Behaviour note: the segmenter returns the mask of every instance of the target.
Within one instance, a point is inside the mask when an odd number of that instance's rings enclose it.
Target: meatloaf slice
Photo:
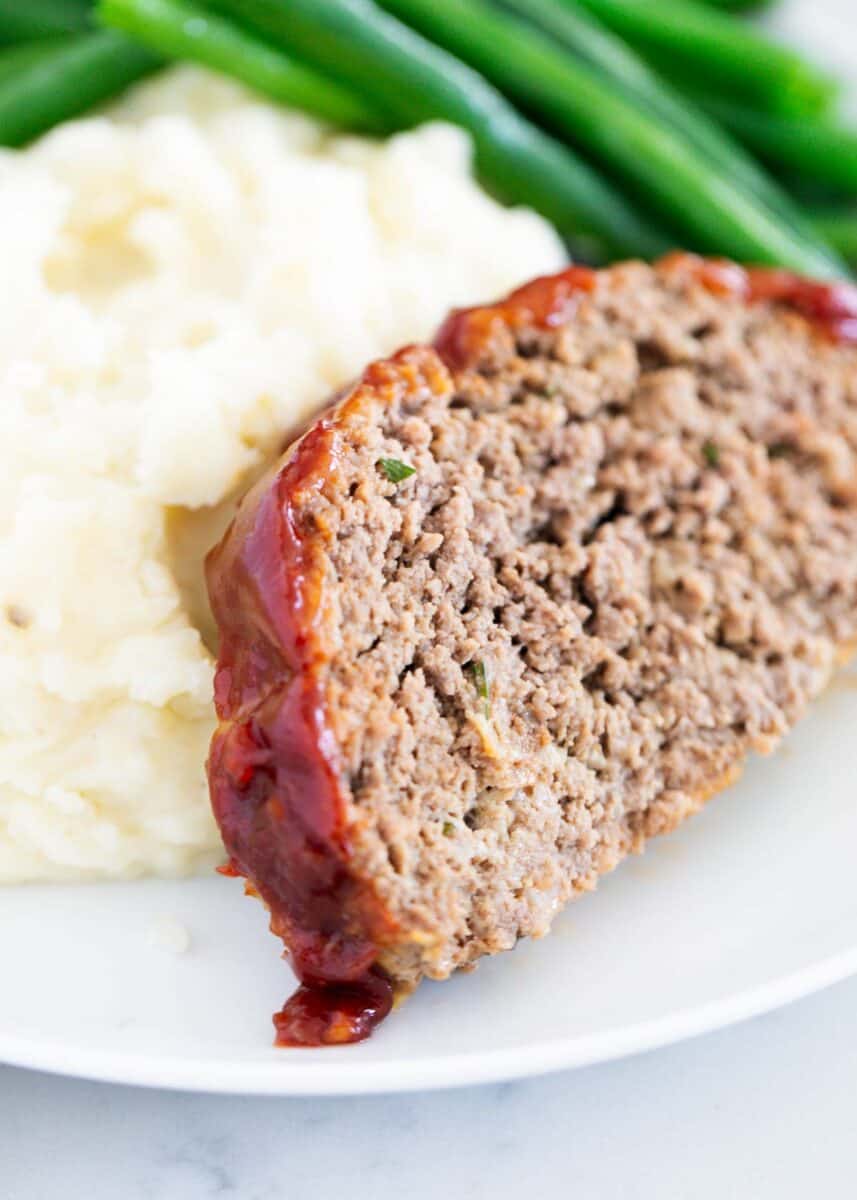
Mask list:
[[[209,591],[222,638],[215,693],[220,720],[209,763],[212,801],[234,869],[264,901],[303,986],[276,1018],[280,1042],[312,1044],[360,1039],[423,975],[437,979],[547,929],[558,910],[651,836],[670,829],[737,777],[749,750],[771,751],[857,640],[857,345],[855,292],[676,255],[654,267],[632,262],[597,273],[577,269],[527,286],[497,306],[452,315],[433,348],[413,347],[374,365],[247,496],[231,529],[209,558]]]

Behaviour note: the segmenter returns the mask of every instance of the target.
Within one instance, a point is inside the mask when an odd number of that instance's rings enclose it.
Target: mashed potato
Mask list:
[[[313,122],[254,101],[246,93],[202,73],[182,69],[142,87],[108,115],[66,125],[27,151],[0,155],[0,256],[4,265],[0,342],[0,882],[118,877],[188,872],[217,858],[218,837],[209,811],[203,765],[213,724],[211,636],[201,582],[201,555],[223,527],[237,493],[281,445],[285,432],[373,357],[430,333],[449,306],[488,297],[563,262],[554,231],[532,214],[500,209],[471,182],[466,139],[450,127],[433,126],[378,144],[332,136]]]

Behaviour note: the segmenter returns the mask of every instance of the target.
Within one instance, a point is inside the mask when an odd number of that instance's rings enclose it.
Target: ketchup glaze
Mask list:
[[[765,302],[779,303],[799,313],[832,341],[843,343],[857,343],[857,287],[845,281],[813,281],[782,269],[740,266],[727,260],[704,259],[684,253],[677,253],[661,261],[668,269],[672,264],[690,270],[703,285],[713,292],[735,296],[748,303]]]
[[[813,281],[778,268],[744,267],[725,259],[708,259],[679,250],[662,258],[654,269],[688,275],[710,291],[752,303],[765,301],[781,304],[800,314],[829,339],[843,343],[857,343],[857,286],[845,281]],[[454,310],[440,328],[433,345],[451,370],[477,364],[482,350],[497,327],[517,328],[534,325],[548,330],[570,321],[585,294],[595,291],[600,274],[609,275],[610,267],[601,272],[586,267],[572,266],[557,274],[534,279],[497,304]]]
[[[242,874],[270,909],[272,931],[283,939],[302,987],[274,1019],[279,1045],[315,1045],[363,1040],[393,1006],[392,984],[375,965],[379,941],[389,929],[389,919],[370,890],[352,875],[340,773],[318,673],[324,657],[319,617],[323,605],[322,566],[316,540],[303,534],[298,509],[308,490],[319,486],[334,464],[334,437],[330,422],[324,419],[306,434],[275,478],[266,477],[244,501],[236,522],[207,560],[208,588],[222,637],[215,683],[215,701],[220,723],[213,738],[208,767],[212,805],[231,859],[225,872]]]

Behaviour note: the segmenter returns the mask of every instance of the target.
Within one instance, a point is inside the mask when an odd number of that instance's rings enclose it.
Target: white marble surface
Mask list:
[[[582,1200],[779,1200],[854,1196],[857,1183],[857,978],[776,1013],[716,1034],[638,1058],[522,1083],[426,1094],[332,1100],[295,1100],[210,1097],[88,1084],[0,1067],[0,1200],[315,1200],[401,1197],[405,1200],[495,1200],[573,1196]]]

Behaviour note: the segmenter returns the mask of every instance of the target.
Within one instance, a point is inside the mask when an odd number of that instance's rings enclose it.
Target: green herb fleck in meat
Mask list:
[[[482,701],[484,717],[490,718],[491,713],[490,692],[487,674],[484,662],[479,659],[468,664],[470,671],[472,672],[474,684],[478,695]]]
[[[396,459],[390,458],[382,458],[378,460],[376,465],[382,470],[390,482],[397,484],[416,473],[416,469],[408,464]]]
[[[702,448],[703,456],[708,466],[713,468],[718,466],[720,462],[720,450],[712,441],[706,441]]]

